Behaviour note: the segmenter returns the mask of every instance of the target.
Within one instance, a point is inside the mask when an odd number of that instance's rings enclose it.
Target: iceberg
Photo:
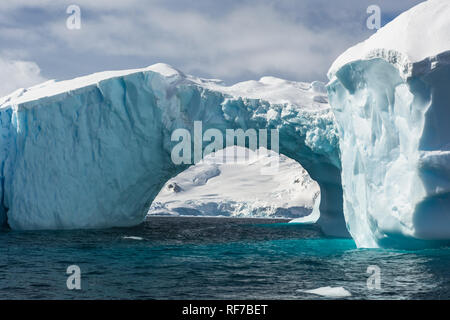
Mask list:
[[[300,223],[317,223],[327,235],[352,236],[358,247],[420,247],[450,242],[450,130],[448,125],[450,93],[450,3],[446,0],[428,0],[402,14],[365,41],[347,50],[333,64],[328,72],[329,84],[288,81],[273,77],[264,77],[257,81],[247,81],[228,86],[219,80],[193,77],[165,64],[156,64],[143,69],[103,72],[66,81],[50,81],[28,89],[20,89],[0,99],[0,224],[19,230],[48,229],[97,228],[137,225],[144,220],[151,204],[164,186],[172,192],[182,193],[184,188],[172,180],[190,166],[175,164],[170,157],[175,144],[171,137],[173,132],[181,128],[194,132],[196,122],[203,123],[202,130],[215,129],[225,136],[227,129],[278,129],[280,154],[298,162],[319,186],[320,193],[310,215],[294,220]],[[221,174],[220,167],[210,165],[187,171],[194,174],[193,185],[202,186]]]
[[[52,81],[27,89],[21,89],[0,100],[0,196],[0,214],[2,222],[17,230],[125,227],[141,223],[145,218],[151,203],[166,183],[188,168],[188,164],[176,165],[171,160],[171,152],[176,143],[170,139],[174,130],[184,128],[193,131],[196,121],[202,121],[204,131],[212,127],[225,134],[227,129],[278,129],[280,153],[298,162],[318,184],[321,192],[320,201],[315,207],[320,210],[319,224],[326,233],[337,236],[348,236],[342,209],[342,194],[338,139],[333,113],[330,108],[324,84],[319,82],[307,83],[288,81],[272,77],[264,77],[257,81],[248,81],[229,86],[218,80],[203,79],[187,75],[166,64],[157,64],[143,69],[104,72],[66,81]]]
[[[328,90],[330,103],[334,112],[340,140],[344,215],[350,233],[359,247],[397,247],[401,248],[433,245],[450,240],[450,131],[448,123],[450,116],[450,2],[446,0],[428,0],[402,14],[365,41],[349,49],[340,56],[330,68]]]
[[[343,298],[352,296],[352,295],[349,291],[342,287],[332,287],[326,286],[328,287],[321,287],[316,289],[308,290],[304,290],[303,292],[316,295],[332,298]],[[298,290],[301,291],[303,290]]]
[[[215,216],[240,217],[279,218],[291,219],[310,216],[315,203],[318,199],[320,190],[318,185],[298,162],[269,150],[261,148],[255,151],[245,148],[234,146],[209,154],[201,161],[168,181],[154,200],[149,211],[149,216],[156,215]],[[277,158],[278,166],[276,174],[272,175],[264,174],[264,169],[271,166],[273,158]]]

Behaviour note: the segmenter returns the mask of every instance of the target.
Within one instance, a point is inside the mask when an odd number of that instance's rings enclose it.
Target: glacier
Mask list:
[[[210,216],[276,218],[290,219],[310,216],[320,193],[319,184],[312,180],[306,170],[297,162],[273,151],[262,148],[254,151],[237,146],[233,146],[207,155],[199,162],[168,181],[154,200],[147,215],[165,215]],[[275,174],[264,174],[274,161],[279,163]]]
[[[352,236],[359,247],[396,247],[400,248],[419,247],[448,243],[450,238],[450,131],[448,123],[450,116],[450,2],[443,0],[430,0],[420,4],[401,15],[381,29],[367,40],[347,50],[332,65],[328,74],[330,81],[327,87],[340,138],[341,162],[345,220]]]
[[[342,209],[342,192],[338,140],[333,114],[328,103],[325,85],[319,82],[307,83],[288,81],[272,77],[264,77],[257,81],[248,81],[228,86],[217,80],[202,79],[187,75],[165,64],[157,64],[143,69],[105,72],[65,81],[52,81],[27,89],[21,89],[0,100],[0,124],[1,202],[0,206],[2,221],[17,230],[123,227],[139,224],[143,221],[150,205],[166,182],[189,167],[171,162],[171,151],[174,146],[171,135],[175,129],[184,128],[192,131],[194,121],[202,121],[204,130],[215,128],[225,134],[226,129],[270,128],[279,129],[280,153],[300,163],[320,186],[320,202],[315,205],[320,211],[319,224],[328,235],[348,236]]]

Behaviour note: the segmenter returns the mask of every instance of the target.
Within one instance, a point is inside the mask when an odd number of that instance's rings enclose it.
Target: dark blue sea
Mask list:
[[[328,286],[344,288],[352,294],[344,299],[450,299],[450,249],[432,249],[417,251],[408,251],[377,249],[357,249],[352,240],[325,238],[316,227],[290,224],[283,220],[220,218],[151,217],[145,223],[133,228],[119,228],[104,230],[52,231],[24,232],[6,230],[0,231],[0,299],[331,299],[304,291]],[[68,290],[66,283],[68,276],[66,270],[69,265],[76,265],[80,268],[81,290]],[[367,285],[367,267],[377,265],[380,271],[380,289],[369,289]]]

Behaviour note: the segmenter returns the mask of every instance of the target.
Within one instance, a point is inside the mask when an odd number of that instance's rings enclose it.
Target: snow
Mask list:
[[[189,75],[187,75],[173,67],[163,63],[158,63],[144,68],[101,72],[69,80],[61,81],[50,80],[44,83],[25,89],[19,89],[7,96],[0,99],[0,107],[11,104],[19,105],[31,101],[54,96],[92,85],[96,85],[101,82],[112,78],[116,78],[150,71],[158,73],[163,76],[170,82],[177,85],[186,84],[196,84],[208,89],[224,93],[234,97],[243,97],[253,99],[262,99],[274,104],[281,104],[288,103],[293,105],[300,106],[304,109],[328,109],[329,106],[327,102],[326,91],[315,91],[310,83],[289,81],[273,77],[263,77],[258,81],[253,80],[238,83],[231,86],[226,86],[221,80],[213,79],[204,79]],[[315,87],[325,86],[325,84],[318,81],[313,82]],[[314,101],[314,97],[321,97],[323,100],[318,102]]]
[[[342,287],[332,287],[326,286],[328,287],[322,287],[315,289],[303,291],[307,293],[323,296],[326,297],[337,298],[348,297],[352,295],[349,291]]]
[[[338,71],[345,65],[356,61],[380,58],[395,65],[400,71],[400,76],[406,78],[417,73],[425,73],[439,65],[448,65],[450,61],[450,53],[442,54],[450,49],[450,5],[448,0],[427,0],[403,13],[378,31],[368,39],[345,51],[332,65],[328,73],[329,78],[333,79]]]
[[[284,104],[286,103],[302,107],[302,109],[313,109],[311,110],[325,109],[329,109],[326,91],[315,91],[312,86],[312,84],[301,82],[288,81],[274,77],[263,77],[258,81],[248,81],[239,83],[232,86],[228,87],[215,83],[209,83],[206,87],[229,94],[235,97],[244,97],[254,99],[262,99],[275,104]],[[325,88],[325,84],[317,81],[313,83],[316,87],[321,85]],[[318,101],[313,99],[318,96],[323,99]]]
[[[449,101],[450,65],[443,60],[450,49],[450,1],[431,0],[423,3],[406,12],[380,30],[368,40],[348,50],[332,65],[328,87],[329,97],[333,110],[340,138],[341,161],[345,219],[351,234],[359,247],[396,247],[403,248],[432,245],[450,241],[450,158]],[[395,55],[383,56],[378,54],[395,49]],[[423,60],[436,62],[429,65],[417,62]],[[410,63],[415,63],[407,70],[402,67]],[[378,52],[374,56],[369,52]]]
[[[321,212],[318,223],[324,231],[332,235],[348,235],[342,213],[342,196],[338,142],[334,118],[321,83],[311,84],[284,80],[266,76],[257,81],[248,81],[229,86],[216,79],[203,79],[188,75],[165,64],[157,64],[143,69],[103,72],[66,81],[50,81],[31,88],[18,90],[0,101],[0,193],[1,197],[0,222],[18,230],[50,229],[98,228],[131,226],[141,223],[145,218],[151,203],[168,181],[187,169],[189,165],[175,165],[171,160],[170,153],[176,142],[171,141],[171,134],[175,129],[184,128],[192,131],[194,121],[202,121],[204,130],[215,127],[225,136],[225,129],[278,129],[280,136],[280,152],[299,163],[319,185],[322,193],[321,201],[314,206]],[[213,181],[218,171],[213,168],[194,180],[198,190]],[[290,208],[290,197],[281,198],[270,208]],[[261,192],[257,196],[267,196]]]
[[[257,153],[241,147],[230,147],[209,155],[200,162],[186,170],[174,178],[169,180],[155,199],[149,211],[149,215],[184,215],[217,216],[258,217],[296,218],[310,215],[314,205],[314,201],[318,196],[320,191],[317,183],[311,179],[305,169],[297,162],[286,157],[264,149]],[[276,175],[265,175],[263,169],[273,161],[273,157],[279,158],[279,167]],[[231,154],[237,156],[231,158]]]

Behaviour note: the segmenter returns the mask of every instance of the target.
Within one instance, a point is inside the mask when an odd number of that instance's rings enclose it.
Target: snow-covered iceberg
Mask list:
[[[330,80],[328,87],[329,97],[336,119],[340,140],[345,218],[350,232],[359,247],[374,247],[378,246],[403,247],[426,244],[431,242],[450,239],[450,127],[448,123],[450,118],[450,0],[428,0],[402,14],[367,40],[349,49],[339,57],[331,67],[328,75]]]
[[[176,143],[170,140],[175,129],[184,128],[193,131],[194,121],[202,121],[204,130],[215,128],[224,133],[226,129],[274,128],[279,130],[280,153],[299,162],[320,186],[321,194],[319,223],[326,232],[333,235],[348,235],[342,213],[342,193],[338,141],[333,114],[328,104],[324,84],[295,82],[269,77],[228,86],[217,80],[209,80],[192,77],[164,64],[157,64],[144,69],[100,73],[63,82],[51,81],[32,88],[19,90],[0,100],[0,170],[1,219],[14,229],[47,229],[92,228],[135,225],[143,221],[153,200],[167,181],[186,169],[188,165],[175,165],[171,160],[171,151]]]
[[[171,162],[171,152],[174,146],[171,136],[175,129],[184,128],[193,131],[195,121],[202,121],[204,131],[212,127],[225,134],[226,129],[279,129],[280,153],[300,163],[320,187],[320,200],[315,203],[313,214],[300,222],[314,221],[320,215],[318,223],[327,235],[348,236],[347,227],[359,247],[406,247],[450,240],[450,130],[447,122],[450,118],[450,2],[446,0],[429,0],[402,14],[367,40],[349,49],[338,58],[329,70],[328,98],[322,82],[302,83],[268,77],[227,86],[220,81],[192,77],[162,63],[143,69],[99,73],[63,82],[50,81],[28,89],[21,89],[0,100],[0,224],[7,224],[14,229],[46,229],[91,228],[134,225],[143,221],[152,202],[165,184],[188,167]],[[218,173],[212,167],[199,181]]]
[[[318,184],[314,181],[299,163],[285,156],[264,149],[255,151],[239,147],[230,147],[208,155],[201,161],[168,181],[154,200],[149,211],[149,215],[227,216],[238,217],[257,217],[296,218],[310,216],[320,192]],[[275,175],[264,174],[264,169],[269,167],[276,157],[279,164]]]

